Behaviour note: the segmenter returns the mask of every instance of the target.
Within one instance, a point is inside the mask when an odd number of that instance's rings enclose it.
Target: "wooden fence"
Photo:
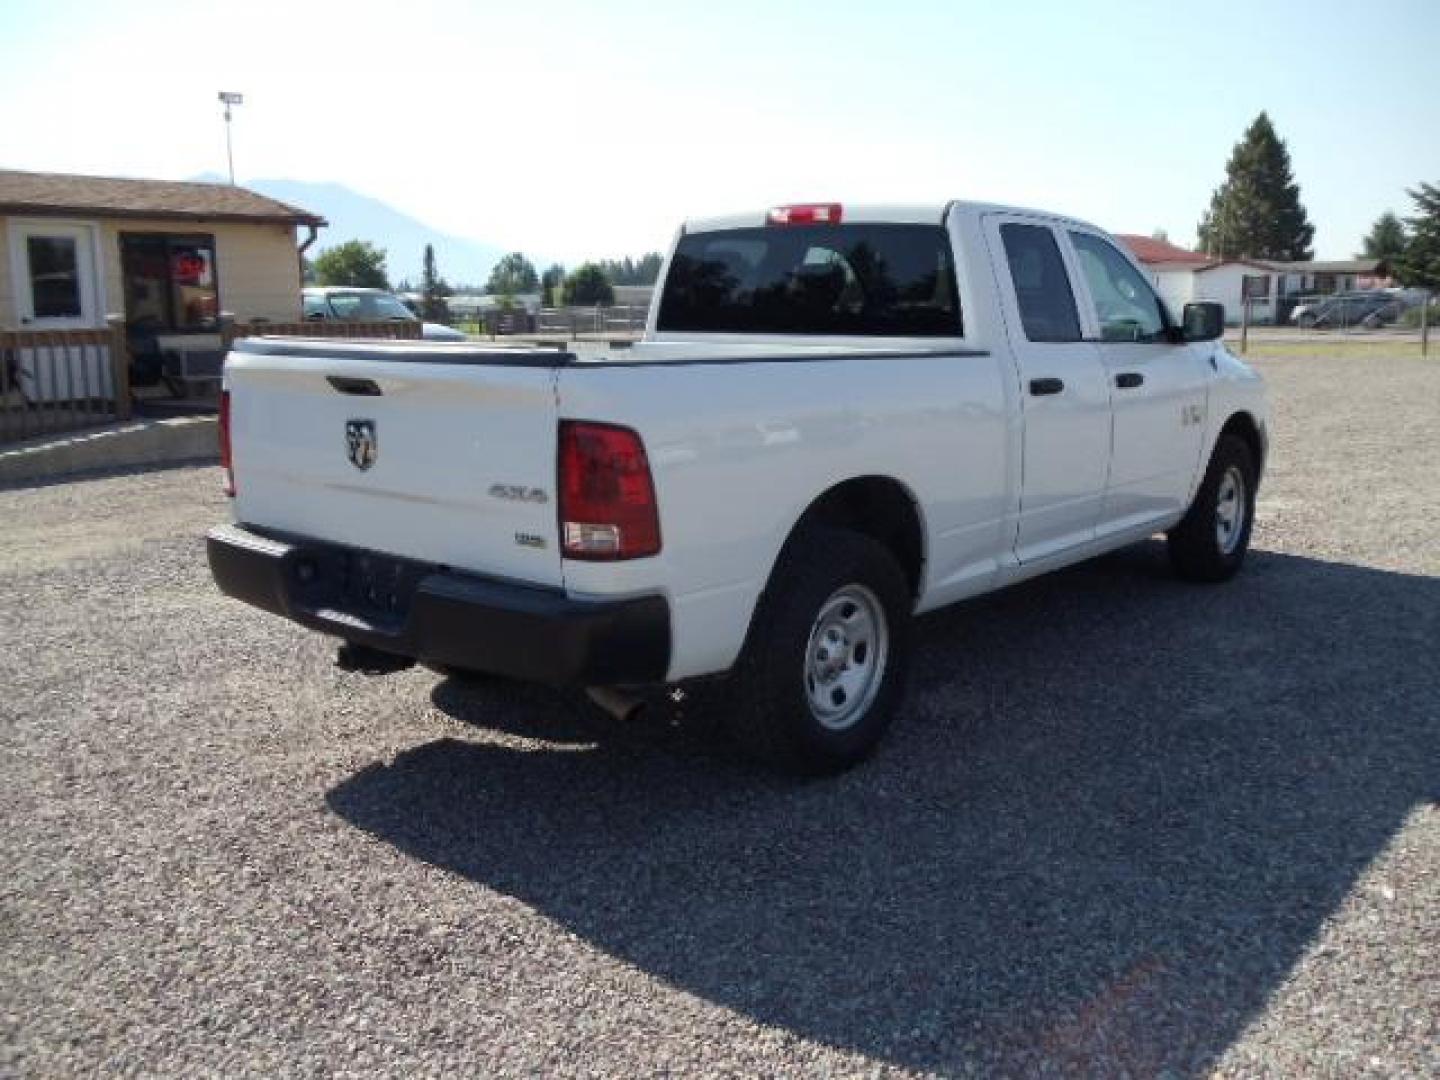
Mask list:
[[[601,335],[610,334],[637,335],[645,330],[649,310],[648,306],[634,305],[615,305],[611,306],[552,308],[541,309],[538,313],[536,331],[542,334],[564,334],[577,339],[581,334]]]
[[[420,321],[345,322],[322,320],[310,320],[296,323],[256,323],[222,322],[222,336],[227,345],[236,338],[255,336],[276,336],[322,338],[347,338],[409,340],[419,340],[423,335]]]
[[[107,329],[40,331],[0,331],[0,443],[93,427],[131,418],[130,356],[123,321],[116,318]],[[413,340],[421,338],[421,323],[396,321],[355,323],[312,321],[289,323],[240,323],[224,320],[216,334],[198,337],[184,348],[167,347],[166,379],[187,392],[218,383],[230,344],[237,338],[261,335],[330,338]]]

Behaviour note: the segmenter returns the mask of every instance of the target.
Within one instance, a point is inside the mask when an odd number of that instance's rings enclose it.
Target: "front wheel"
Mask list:
[[[1239,570],[1248,549],[1253,523],[1258,470],[1248,444],[1233,434],[1222,434],[1217,443],[1205,475],[1186,516],[1167,536],[1170,559],[1177,574],[1189,580],[1211,582],[1227,580]]]
[[[737,696],[726,727],[748,752],[783,771],[806,774],[834,773],[858,763],[872,751],[889,726],[900,703],[908,664],[912,597],[904,574],[890,551],[871,537],[845,530],[817,527],[806,530],[788,542],[755,612],[750,635],[735,674]]]

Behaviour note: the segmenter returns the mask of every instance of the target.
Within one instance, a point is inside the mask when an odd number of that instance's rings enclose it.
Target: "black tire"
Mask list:
[[[784,772],[807,775],[833,774],[853,766],[869,755],[887,730],[903,696],[910,653],[911,594],[904,574],[890,550],[866,535],[840,529],[815,527],[806,529],[789,540],[757,605],[747,642],[732,677],[735,694],[724,726],[749,754]],[[812,682],[808,668],[812,634],[823,611],[831,609],[832,618],[846,619],[846,604],[852,595],[869,609],[861,612],[883,620],[883,632],[871,640],[885,643],[867,654],[876,668],[850,705],[839,689],[850,671],[862,671],[867,660],[860,637],[842,648],[847,654],[836,683]],[[842,694],[834,707],[858,709],[853,717],[832,717],[830,724],[823,722],[811,704],[811,685],[817,694]]]
[[[1202,582],[1228,581],[1240,568],[1248,550],[1253,525],[1257,478],[1257,467],[1249,445],[1237,435],[1223,433],[1217,442],[1205,474],[1186,517],[1167,534],[1169,557],[1175,572],[1184,579]],[[1235,501],[1243,514],[1237,530],[1232,529],[1227,536],[1222,526],[1221,490],[1228,477],[1239,479],[1244,491]]]

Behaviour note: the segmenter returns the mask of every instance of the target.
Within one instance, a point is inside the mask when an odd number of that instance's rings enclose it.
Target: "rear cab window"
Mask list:
[[[963,324],[949,232],[940,224],[843,223],[737,228],[682,235],[671,260],[656,321],[659,332],[682,332],[834,336],[963,337]]]

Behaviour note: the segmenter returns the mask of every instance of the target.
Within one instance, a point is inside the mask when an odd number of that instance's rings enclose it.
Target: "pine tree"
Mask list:
[[[566,276],[564,268],[560,263],[554,263],[545,270],[541,278],[541,294],[543,306],[552,306],[560,303],[561,298],[559,294]]]
[[[1390,264],[1403,255],[1407,240],[1403,224],[1396,214],[1387,210],[1373,224],[1370,232],[1362,242],[1363,251],[1356,257],[1378,259]]]
[[[424,319],[440,322],[448,321],[449,317],[448,305],[445,299],[450,293],[449,287],[438,273],[433,245],[427,243],[424,248],[422,269],[421,302],[422,315]]]
[[[1289,155],[1266,113],[1261,113],[1236,145],[1227,165],[1225,181],[1213,194],[1209,210],[1204,215],[1198,228],[1201,251],[1219,258],[1252,258],[1297,261],[1310,259],[1314,231],[1299,197],[1299,185],[1293,181]]]
[[[1434,290],[1440,289],[1440,186],[1422,182],[1418,189],[1407,191],[1416,204],[1417,213],[1407,219],[1410,234],[1403,253],[1395,262],[1394,272],[1403,285]]]

